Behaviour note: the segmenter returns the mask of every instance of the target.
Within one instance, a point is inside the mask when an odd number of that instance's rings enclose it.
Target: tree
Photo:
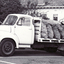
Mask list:
[[[38,3],[31,3],[31,8],[36,8],[37,4]]]
[[[37,4],[36,2],[32,2],[29,0],[27,3],[27,8],[36,8]]]
[[[31,2],[32,1],[28,1],[27,4],[27,8],[30,8]]]
[[[0,0],[0,21],[3,21],[5,17],[9,14],[13,13],[17,13],[22,12],[22,7],[19,1],[20,0]]]

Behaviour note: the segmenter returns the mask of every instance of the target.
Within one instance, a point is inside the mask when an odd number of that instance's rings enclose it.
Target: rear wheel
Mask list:
[[[4,40],[0,43],[0,54],[4,56],[8,56],[13,54],[15,50],[15,46],[13,41],[11,40],[6,39]]]

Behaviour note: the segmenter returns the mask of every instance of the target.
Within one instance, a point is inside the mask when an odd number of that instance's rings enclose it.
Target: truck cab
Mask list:
[[[1,55],[10,55],[14,53],[15,48],[30,48],[31,46],[34,42],[34,37],[35,33],[34,28],[34,18],[32,16],[21,14],[9,14],[6,18],[2,24],[1,26],[0,24],[0,42],[1,46],[0,47],[1,51]]]

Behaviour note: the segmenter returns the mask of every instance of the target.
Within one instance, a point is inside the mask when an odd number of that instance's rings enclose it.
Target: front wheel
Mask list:
[[[13,41],[11,40],[6,39],[4,40],[0,43],[0,54],[4,56],[8,56],[13,54],[15,50],[15,46]]]

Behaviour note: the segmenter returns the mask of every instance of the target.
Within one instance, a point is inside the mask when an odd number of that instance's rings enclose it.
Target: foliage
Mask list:
[[[37,4],[36,2],[32,3],[34,2],[28,1],[27,4],[27,8],[36,8]]]
[[[8,14],[21,12],[23,10],[21,9],[22,7],[20,3],[19,0],[0,0],[0,21],[3,21],[4,19]]]

